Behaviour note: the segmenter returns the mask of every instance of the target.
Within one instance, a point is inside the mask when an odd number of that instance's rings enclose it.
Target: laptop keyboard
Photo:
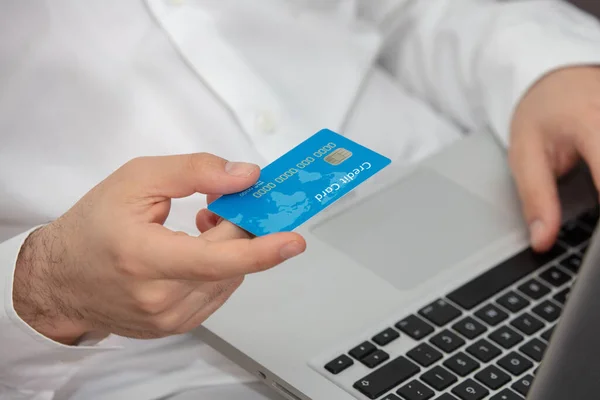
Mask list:
[[[478,400],[482,399],[503,400],[521,400],[525,398],[547,346],[580,266],[590,238],[598,220],[598,207],[567,223],[562,227],[557,244],[550,251],[539,255],[529,248],[517,254],[445,296],[424,307],[416,313],[408,316],[331,361],[324,366],[328,374],[337,375],[351,369],[356,361],[373,370],[353,384],[355,395],[360,398],[388,400]],[[419,343],[405,354],[392,358],[385,350],[386,346],[403,335],[411,338]]]

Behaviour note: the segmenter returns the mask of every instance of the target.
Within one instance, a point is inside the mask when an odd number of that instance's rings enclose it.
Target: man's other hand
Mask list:
[[[13,292],[14,306],[21,318],[43,335],[66,344],[72,344],[85,333],[94,331],[138,338],[153,338],[186,332],[199,325],[225,302],[247,274],[268,269],[304,251],[306,244],[300,235],[293,233],[280,233],[252,239],[242,230],[227,222],[215,224],[198,237],[170,230],[163,226],[169,213],[172,198],[183,198],[199,192],[214,196],[241,191],[255,183],[259,176],[259,168],[253,164],[233,163],[209,154],[139,158],[130,161],[90,191],[62,217],[32,233],[26,241],[18,258]]]
[[[537,251],[544,251],[550,248],[555,241],[560,227],[561,215],[556,179],[574,167],[581,158],[589,165],[596,187],[600,189],[600,67],[571,67],[552,72],[535,84],[522,99],[516,110],[512,123],[509,157],[511,166],[522,202],[524,215],[529,225],[532,245]]]

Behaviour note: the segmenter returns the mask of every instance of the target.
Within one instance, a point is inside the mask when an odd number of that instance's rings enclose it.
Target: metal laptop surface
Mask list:
[[[358,362],[350,373],[332,377],[323,368],[325,363],[406,316],[469,281],[527,246],[527,231],[521,217],[518,200],[507,165],[505,152],[488,134],[478,134],[461,141],[414,167],[395,169],[393,165],[299,229],[307,240],[308,248],[305,254],[265,273],[249,276],[238,292],[197,331],[202,338],[289,399],[366,399],[352,387],[354,381],[370,371]],[[569,216],[594,200],[587,180],[575,177],[566,182],[565,215]],[[392,356],[409,350],[417,343],[405,334],[394,343]]]

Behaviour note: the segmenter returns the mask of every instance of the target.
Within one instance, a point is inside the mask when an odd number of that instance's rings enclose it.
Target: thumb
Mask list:
[[[533,129],[522,129],[513,132],[511,147],[509,153],[511,167],[522,204],[523,213],[530,230],[530,239],[532,247],[538,251],[546,251],[554,244],[560,227],[560,202],[557,189],[557,185],[553,165],[546,149],[542,134],[538,131]]]
[[[147,196],[153,196],[173,198],[180,198],[189,196],[195,193],[212,194],[227,194],[241,191],[251,186],[257,181],[260,174],[260,169],[257,165],[243,162],[232,162],[208,153],[193,153],[195,154],[136,158],[122,167],[123,171],[130,179],[126,179],[129,190],[134,190]]]

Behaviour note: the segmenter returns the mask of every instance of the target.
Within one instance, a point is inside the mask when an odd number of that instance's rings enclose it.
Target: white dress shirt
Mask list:
[[[12,277],[19,248],[32,228],[56,219],[93,186],[125,162],[135,156],[203,152],[264,165],[324,126],[337,131],[390,157],[396,165],[415,162],[468,133],[488,126],[505,145],[513,109],[527,89],[544,74],[565,66],[599,63],[600,30],[597,21],[561,1],[419,0],[3,0],[0,7],[0,297],[0,399],[158,399],[178,394],[200,398],[265,399],[267,394],[253,385],[255,379],[190,334],[155,340],[133,340],[112,335],[102,341],[63,346],[35,332],[15,313],[12,302]],[[194,214],[206,204],[201,196],[175,201],[166,226],[195,234]]]

